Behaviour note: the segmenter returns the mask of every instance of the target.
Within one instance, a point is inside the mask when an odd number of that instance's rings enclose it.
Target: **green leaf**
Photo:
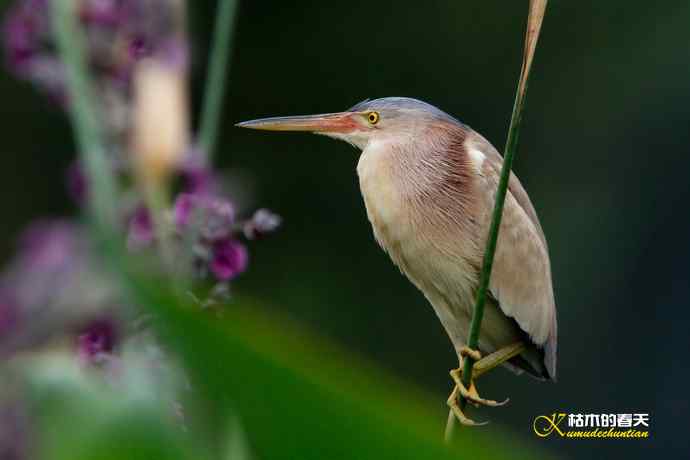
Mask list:
[[[536,454],[521,446],[517,450],[513,441],[491,429],[465,431],[458,437],[457,452],[452,452],[442,440],[445,401],[435,401],[419,391],[406,385],[286,320],[269,316],[258,307],[246,301],[231,305],[222,319],[190,309],[173,296],[155,289],[151,284],[137,283],[136,298],[157,316],[164,336],[172,347],[180,353],[192,377],[193,387],[202,396],[216,436],[222,436],[229,414],[237,414],[246,432],[252,452],[261,459],[365,459],[372,458],[417,459],[445,459],[466,457],[476,459],[511,458],[537,458]]]

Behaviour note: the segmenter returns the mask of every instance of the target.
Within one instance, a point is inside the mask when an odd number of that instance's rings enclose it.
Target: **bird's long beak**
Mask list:
[[[339,112],[326,114],[298,116],[273,117],[242,122],[235,125],[238,127],[261,130],[278,131],[305,131],[319,133],[347,133],[357,129],[359,125],[354,112]]]

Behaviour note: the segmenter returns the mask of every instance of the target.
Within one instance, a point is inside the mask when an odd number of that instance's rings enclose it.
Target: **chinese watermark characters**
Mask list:
[[[650,422],[650,413],[590,413],[586,414],[578,413],[554,413],[550,415],[541,415],[534,418],[533,429],[536,435],[540,437],[547,437],[553,435],[568,438],[647,438],[651,435],[649,430]]]

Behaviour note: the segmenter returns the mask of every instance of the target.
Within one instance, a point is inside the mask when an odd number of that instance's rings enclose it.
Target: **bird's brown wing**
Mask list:
[[[490,285],[490,292],[497,299],[503,313],[514,319],[522,330],[528,334],[533,342],[544,349],[544,361],[550,376],[555,379],[557,333],[556,310],[553,292],[548,248],[539,220],[526,192],[515,175],[511,174],[495,256]],[[480,174],[478,182],[478,192],[482,203],[479,221],[484,235],[488,235],[495,195],[500,175],[503,159],[493,146],[475,132],[476,136],[468,140],[467,148],[474,148],[483,153],[485,158],[480,167]]]

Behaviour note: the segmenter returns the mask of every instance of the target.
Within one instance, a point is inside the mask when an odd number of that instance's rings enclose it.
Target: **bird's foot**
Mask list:
[[[463,358],[468,357],[472,358],[475,362],[481,360],[482,356],[479,350],[474,349],[470,348],[467,346],[462,346],[459,351],[460,356]]]
[[[459,353],[461,360],[460,367],[450,371],[450,375],[454,382],[455,386],[447,402],[456,419],[463,425],[470,426],[477,426],[484,425],[489,422],[484,422],[478,423],[466,416],[459,402],[459,398],[462,397],[468,402],[477,407],[482,405],[492,407],[496,407],[504,405],[509,402],[509,397],[502,401],[498,401],[482,398],[478,393],[474,381],[476,378],[521,353],[525,347],[522,342],[517,342],[501,349],[485,357],[482,357],[480,351],[464,346],[460,348]],[[462,374],[463,365],[462,360],[468,356],[476,362],[472,367],[472,378],[468,389],[463,383]]]
[[[464,384],[462,378],[462,368],[458,368],[450,371],[450,375],[455,384],[455,389],[457,390],[458,394],[477,407],[481,405],[491,407],[499,407],[509,403],[509,398],[507,398],[503,401],[497,401],[483,398],[479,395],[473,378],[468,389]]]
[[[453,414],[460,424],[466,426],[482,426],[488,424],[488,422],[476,422],[465,415],[465,414],[458,401],[459,391],[458,386],[455,386],[452,392],[447,401],[447,403]]]

